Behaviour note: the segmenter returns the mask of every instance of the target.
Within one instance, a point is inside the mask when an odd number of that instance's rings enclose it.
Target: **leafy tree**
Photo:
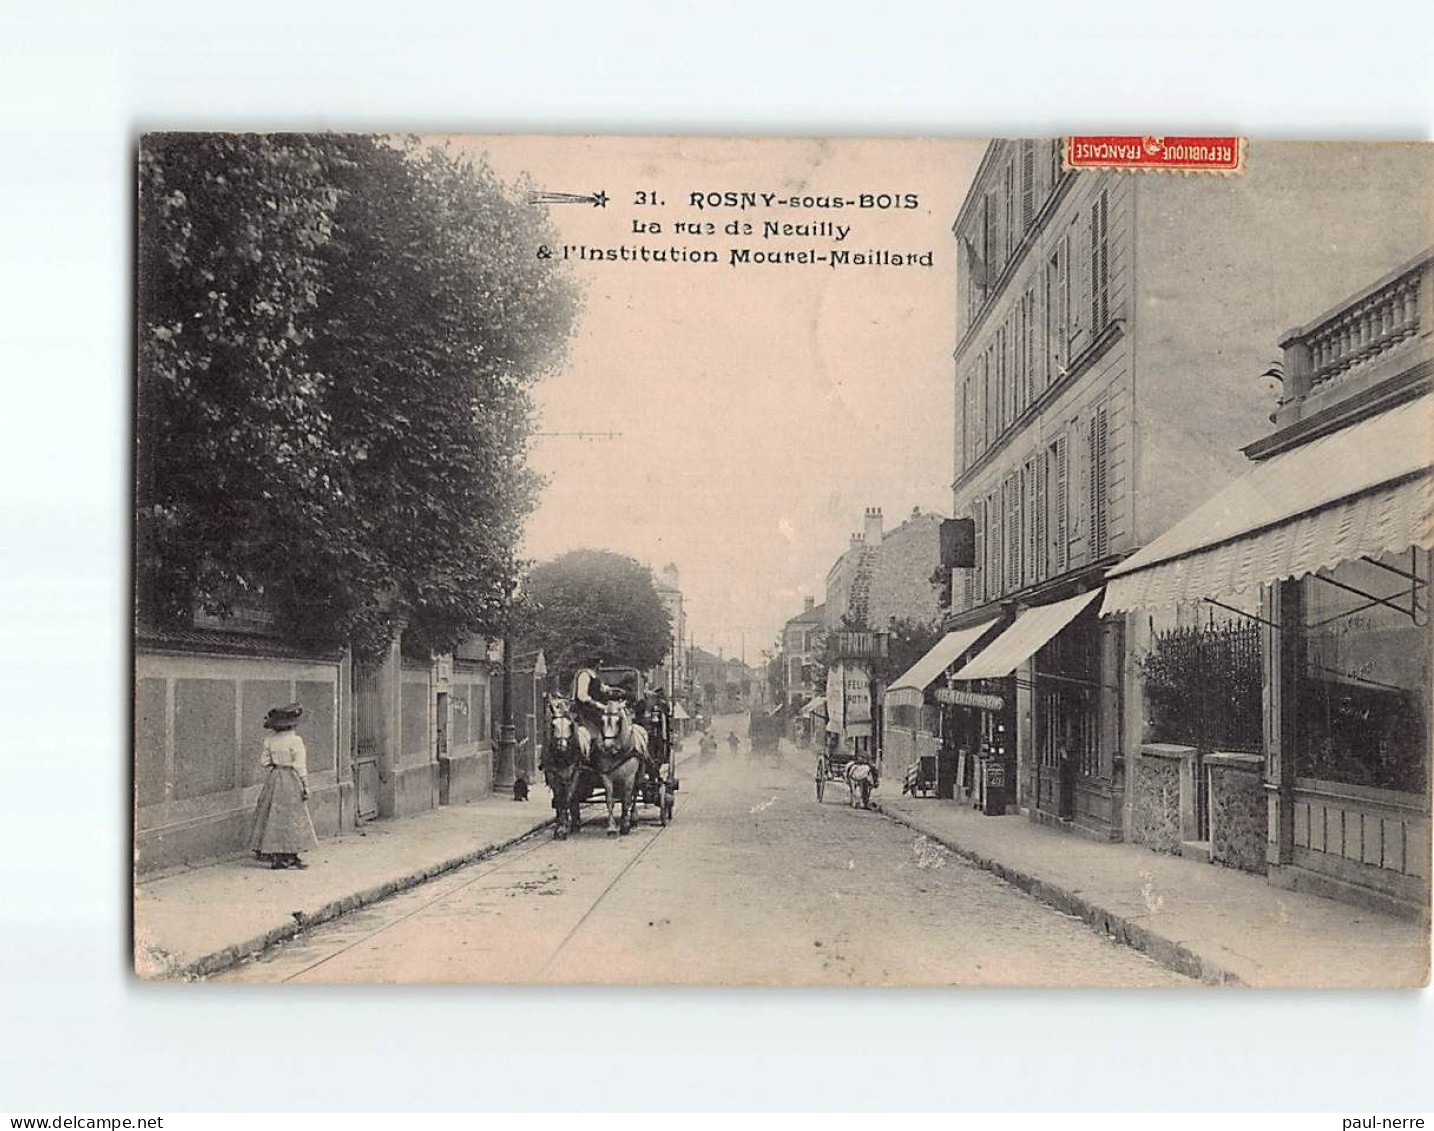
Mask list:
[[[656,589],[651,572],[634,559],[607,551],[584,549],[566,552],[552,561],[535,565],[527,575],[524,594],[528,617],[523,632],[531,647],[542,648],[550,666],[564,682],[594,655],[601,656],[606,663],[630,666],[646,671],[666,658],[671,644],[672,623]]]
[[[888,626],[888,654],[881,674],[882,678],[889,680],[901,675],[925,655],[940,640],[942,633],[939,627],[930,623],[908,618],[896,618]]]
[[[410,141],[354,136],[162,135],[144,140],[140,172],[139,470],[137,528],[139,597],[148,614],[181,621],[196,604],[219,614],[263,596],[303,639],[352,644],[361,655],[377,653],[405,623],[420,648],[443,650],[472,633],[498,631],[519,571],[513,551],[538,487],[525,462],[533,383],[561,357],[577,311],[572,283],[531,249],[554,239],[543,214],[483,165]]]

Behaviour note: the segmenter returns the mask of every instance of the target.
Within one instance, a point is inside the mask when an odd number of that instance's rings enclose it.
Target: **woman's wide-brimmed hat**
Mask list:
[[[275,730],[295,728],[303,714],[303,708],[299,703],[295,702],[287,705],[270,709],[267,714],[262,724],[265,728]]]

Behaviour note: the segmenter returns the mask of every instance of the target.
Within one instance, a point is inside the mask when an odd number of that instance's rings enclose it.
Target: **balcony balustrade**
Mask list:
[[[1389,377],[1403,368],[1392,355],[1409,353],[1404,344],[1432,330],[1431,298],[1434,294],[1434,248],[1354,296],[1309,325],[1292,331],[1282,342],[1286,386],[1284,404],[1335,389],[1366,374]]]

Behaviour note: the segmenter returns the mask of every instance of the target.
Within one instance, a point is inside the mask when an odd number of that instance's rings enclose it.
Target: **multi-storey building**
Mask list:
[[[1108,569],[1211,496],[1240,470],[1238,444],[1257,435],[1267,413],[1259,374],[1272,360],[1262,325],[1294,321],[1311,294],[1347,291],[1398,237],[1396,198],[1379,192],[1402,192],[1416,170],[1428,175],[1426,154],[1368,147],[1252,146],[1246,175],[1226,180],[1065,171],[1057,142],[1027,139],[992,141],[954,224],[959,259],[955,379],[953,513],[975,524],[975,568],[957,571],[947,627],[952,630],[992,623],[1009,626],[953,676],[960,682],[987,681],[1002,710],[965,710],[966,744],[1002,750],[1020,807],[1102,836],[1120,837],[1126,822],[1126,749],[1141,744],[1139,697],[1126,695],[1141,626],[1129,619],[1100,618],[1096,597]]]
[[[794,709],[802,706],[821,691],[814,678],[824,633],[825,619],[825,605],[816,605],[814,598],[805,597],[803,612],[789,619],[783,627],[780,660],[782,665],[785,702]]]
[[[686,627],[684,598],[680,586],[680,574],[675,564],[669,563],[654,580],[657,593],[668,614],[671,626],[671,642],[668,655],[649,675],[651,685],[665,690],[670,699],[677,699],[687,686],[686,653],[683,643],[686,637]]]

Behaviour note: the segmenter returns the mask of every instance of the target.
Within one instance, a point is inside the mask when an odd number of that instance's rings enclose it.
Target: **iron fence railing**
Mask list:
[[[1201,627],[1176,628],[1156,635],[1151,653],[1142,661],[1142,678],[1153,740],[1192,746],[1205,751],[1259,752],[1262,748],[1262,642],[1259,624],[1252,622],[1232,622]]]

